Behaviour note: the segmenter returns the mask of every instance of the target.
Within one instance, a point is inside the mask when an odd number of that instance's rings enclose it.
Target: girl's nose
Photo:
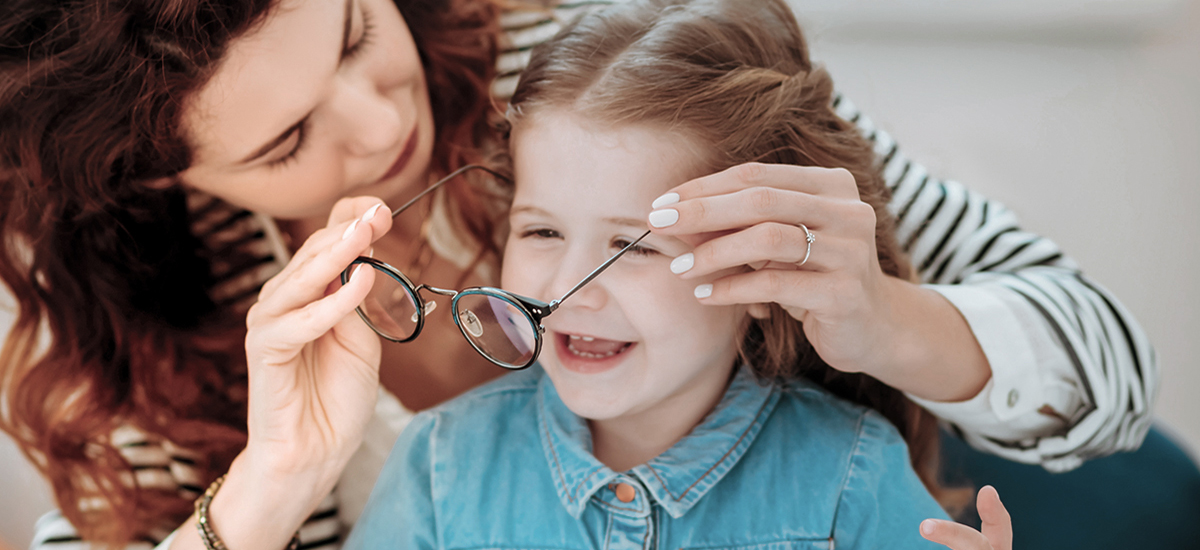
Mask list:
[[[417,113],[402,113],[399,105],[380,90],[369,79],[359,78],[344,80],[339,87],[334,103],[337,117],[341,123],[344,143],[351,154],[358,156],[369,156],[397,148],[405,135],[405,120],[416,121]]]
[[[553,277],[549,289],[550,296],[545,297],[547,302],[561,298],[587,276],[597,266],[603,262],[606,258],[593,259],[580,255],[570,255],[563,260]],[[607,288],[601,280],[602,275],[584,285],[563,302],[563,306],[600,310],[606,305],[608,296]]]

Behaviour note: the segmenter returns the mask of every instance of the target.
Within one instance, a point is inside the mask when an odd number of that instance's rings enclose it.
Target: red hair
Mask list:
[[[51,482],[60,508],[85,539],[115,545],[181,523],[191,512],[191,501],[177,492],[141,489],[110,436],[118,426],[130,426],[195,453],[204,483],[222,473],[245,444],[244,317],[215,305],[207,293],[212,277],[209,254],[191,233],[184,191],[177,185],[164,190],[145,183],[174,177],[191,165],[192,153],[179,126],[185,100],[209,79],[230,42],[260,26],[274,8],[274,0],[84,0],[64,4],[32,0],[6,0],[0,38],[0,276],[17,302],[16,320],[0,351],[0,425]],[[489,92],[497,49],[499,8],[490,0],[414,0],[398,5],[417,42],[427,74],[437,130],[433,167],[442,173],[477,159],[473,151],[491,142]],[[486,205],[463,187],[450,191],[465,228],[486,251],[496,249]]]

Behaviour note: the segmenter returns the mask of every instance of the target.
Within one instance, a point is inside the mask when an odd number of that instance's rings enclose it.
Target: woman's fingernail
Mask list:
[[[348,280],[353,281],[355,276],[359,272],[362,267],[362,265],[360,264],[356,264],[353,268],[349,277]]]
[[[679,217],[678,211],[673,209],[666,209],[662,210],[656,210],[650,213],[648,219],[651,225],[658,228],[666,227],[672,225],[678,221]]]
[[[672,273],[679,274],[683,273],[691,269],[694,265],[694,257],[693,253],[686,253],[673,259],[670,264],[670,269]]]
[[[713,291],[713,284],[701,284],[696,287],[694,291],[695,298],[707,298],[711,296]]]
[[[376,213],[382,205],[382,203],[379,203],[367,210],[361,218],[361,220],[365,222],[371,220]]]
[[[925,535],[932,535],[935,529],[935,525],[933,520],[927,519],[920,524],[920,528],[921,532]]]
[[[658,209],[673,204],[678,203],[681,197],[676,193],[671,193],[667,193],[655,199],[652,203],[652,209]]]
[[[343,240],[347,239],[354,231],[359,221],[360,220],[356,219],[348,226],[344,233],[342,237]]]

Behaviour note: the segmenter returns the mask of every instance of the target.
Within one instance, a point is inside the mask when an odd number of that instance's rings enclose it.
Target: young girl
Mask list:
[[[824,364],[805,339],[800,323],[776,305],[703,306],[695,299],[728,270],[685,283],[665,268],[691,248],[686,242],[654,233],[545,317],[541,366],[509,376],[416,417],[401,437],[349,542],[348,548],[820,548],[929,547],[915,528],[924,517],[946,517],[929,490],[939,492],[932,476],[936,432],[929,416],[897,392],[866,376],[838,373]],[[857,183],[861,207],[876,217],[875,248],[867,251],[890,276],[907,277],[910,271],[892,235],[887,194],[867,143],[833,112],[828,74],[810,64],[800,31],[782,1],[648,0],[584,16],[535,53],[512,98],[509,114],[516,185],[501,278],[505,290],[548,302],[560,298],[607,258],[636,240],[649,225],[658,226],[675,196],[664,193],[681,183],[748,161],[846,169]],[[804,268],[818,270],[837,259],[820,256],[821,228],[831,222],[813,214],[802,226],[812,253]]]

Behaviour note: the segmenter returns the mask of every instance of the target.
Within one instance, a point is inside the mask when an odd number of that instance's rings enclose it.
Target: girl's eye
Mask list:
[[[310,121],[307,117],[300,124],[296,131],[297,137],[296,142],[292,149],[285,155],[277,159],[272,160],[266,164],[273,168],[283,167],[295,159],[300,151],[306,143],[306,137],[308,133]]]
[[[538,229],[531,229],[523,231],[520,235],[521,238],[554,239],[562,238],[562,235],[558,231],[547,228],[542,228]]]
[[[363,26],[363,30],[358,41],[348,47],[344,53],[343,58],[347,60],[352,59],[363,51],[364,47],[369,45],[374,36],[374,23],[370,12],[362,9]]]
[[[646,246],[639,244],[632,247],[626,252],[626,255],[631,255],[647,256],[657,254],[659,252]],[[615,238],[612,244],[612,247],[617,250],[623,249],[631,243],[633,242],[633,239],[621,238]]]

